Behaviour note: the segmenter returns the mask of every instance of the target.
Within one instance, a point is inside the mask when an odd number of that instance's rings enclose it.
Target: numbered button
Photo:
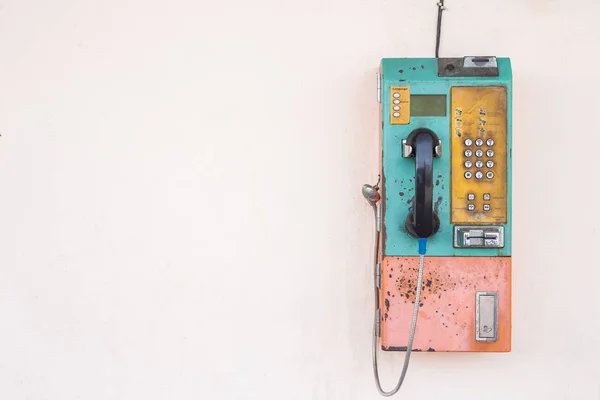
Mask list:
[[[475,163],[476,168],[482,168],[483,166],[483,162],[481,160],[477,160]]]
[[[393,110],[398,111],[400,110],[400,107],[399,106],[395,106],[394,105]]]
[[[481,138],[477,138],[475,142],[476,146],[482,146],[483,144],[483,140]]]
[[[484,204],[483,206],[483,210],[486,211],[490,211],[491,208],[489,204]]]
[[[469,212],[470,211],[474,211],[475,209],[475,205],[473,204],[468,204],[467,208]]]
[[[483,196],[483,198],[485,201],[489,201],[491,198],[490,194],[489,193],[485,193]]]
[[[471,146],[472,144],[472,140],[470,139],[465,139],[464,144],[466,146]]]
[[[472,155],[472,151],[467,149],[466,151],[465,149],[464,155],[467,157],[471,157]]]
[[[483,173],[480,171],[476,171],[475,175],[476,179],[482,179],[483,177]]]
[[[475,199],[475,194],[470,193],[470,194],[467,195],[468,200],[470,201],[474,201]]]
[[[488,171],[486,174],[486,176],[488,179],[492,179],[494,177],[494,173],[492,171]]]
[[[393,116],[397,118],[398,116],[399,118],[400,114],[399,112],[395,112],[394,111]]]
[[[486,151],[486,155],[489,157],[493,157],[494,155],[494,151],[490,149]]]
[[[470,171],[466,171],[464,174],[464,176],[466,179],[470,179],[472,177],[472,173]]]
[[[487,146],[491,146],[490,147],[494,145],[494,143],[495,143],[493,139],[489,138],[486,142]]]
[[[481,149],[477,149],[475,153],[476,157],[482,157],[483,155],[483,151]]]
[[[400,94],[396,92],[396,93],[393,94],[394,99],[395,98],[399,98],[400,96]]]
[[[494,166],[494,162],[492,160],[488,160],[486,163],[486,165],[488,168],[492,168]]]
[[[394,99],[393,102],[395,104],[400,104],[400,100],[398,99]]]

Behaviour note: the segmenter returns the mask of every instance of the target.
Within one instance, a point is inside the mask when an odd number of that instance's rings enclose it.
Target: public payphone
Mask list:
[[[387,396],[397,392],[405,376],[411,351],[436,352],[509,352],[511,347],[511,155],[511,64],[508,58],[486,56],[454,58],[386,58],[381,61],[378,75],[380,180],[376,185],[363,185],[362,193],[375,210],[376,238],[374,260],[376,305],[373,344],[373,364],[379,392]],[[377,368],[377,351],[405,351],[404,370],[394,390],[385,393],[379,383]]]

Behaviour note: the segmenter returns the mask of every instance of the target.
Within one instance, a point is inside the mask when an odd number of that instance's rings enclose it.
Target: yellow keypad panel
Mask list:
[[[506,223],[507,219],[507,92],[505,87],[494,86],[452,87],[451,92],[451,190],[451,223]]]
[[[390,124],[408,124],[410,121],[410,90],[408,86],[392,86],[390,89]]]

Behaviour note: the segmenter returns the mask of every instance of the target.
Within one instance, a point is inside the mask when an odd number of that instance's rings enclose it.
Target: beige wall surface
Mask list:
[[[371,371],[372,275],[371,269],[372,213],[360,193],[361,184],[375,181],[377,164],[377,112],[375,74],[381,57],[433,57],[436,14],[435,0],[254,0],[142,0],[4,0],[0,4],[0,394],[1,400],[229,399],[379,399]],[[405,384],[397,398],[481,400],[528,399],[600,400],[600,266],[597,253],[600,243],[598,140],[600,5],[597,1],[535,0],[488,1],[447,0],[440,56],[491,55],[511,57],[514,76],[514,149],[513,346],[510,354],[454,354],[414,353]],[[401,368],[402,354],[383,354],[381,371],[385,388],[391,388]]]

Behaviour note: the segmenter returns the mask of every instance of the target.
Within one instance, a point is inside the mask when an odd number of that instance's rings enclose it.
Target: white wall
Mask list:
[[[370,265],[372,213],[360,195],[360,186],[377,176],[375,73],[380,58],[433,56],[436,0],[174,1],[139,0],[47,1],[4,0],[0,8],[0,399],[378,399],[371,371],[372,282]],[[505,1],[447,0],[441,56],[489,54],[512,57],[514,73],[514,219],[513,351],[509,354],[414,354],[401,398],[442,399],[600,399],[599,223],[598,126],[600,82],[597,76],[600,4],[595,1]],[[390,389],[400,371],[402,354],[384,354],[382,370],[385,387]]]

